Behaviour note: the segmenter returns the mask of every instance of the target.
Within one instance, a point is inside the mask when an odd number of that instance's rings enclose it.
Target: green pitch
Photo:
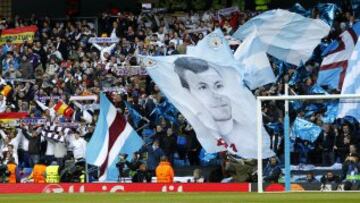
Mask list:
[[[244,193],[119,193],[115,194],[103,193],[73,194],[49,194],[27,195],[28,194],[20,195],[0,195],[0,203],[68,203],[121,203],[125,202],[134,203],[236,203],[289,203],[287,202],[296,203],[355,203],[360,202],[360,192],[333,193],[291,193],[287,194],[283,193],[270,194]]]

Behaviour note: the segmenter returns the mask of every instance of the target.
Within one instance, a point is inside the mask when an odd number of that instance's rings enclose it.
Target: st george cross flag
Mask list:
[[[345,79],[343,85],[342,89],[341,94],[360,94],[360,40],[358,40],[358,41],[355,48],[349,61],[349,65],[346,71]],[[358,120],[360,121],[360,103],[359,99],[358,99],[350,101],[351,100],[341,100],[339,104],[339,108],[337,117],[342,118],[346,116],[352,116]]]
[[[239,28],[232,36],[240,40],[244,40],[256,30],[258,32],[257,36],[264,45],[257,51],[263,51],[285,62],[298,66],[303,62],[306,62],[312,55],[314,49],[319,43],[322,38],[329,34],[330,28],[325,22],[319,19],[315,19],[307,18],[295,13],[284,10],[279,9],[275,10],[270,10],[251,19]]]
[[[142,140],[136,132],[120,113],[116,109],[104,94],[100,94],[100,113],[95,130],[90,141],[87,146],[87,150],[86,159],[87,163],[94,165],[99,167],[99,181],[117,181],[119,175],[115,164],[119,161],[118,156],[120,153],[128,154],[130,159],[133,153],[140,149],[143,144]]]
[[[257,159],[256,109],[256,101],[254,96],[251,92],[245,85],[243,81],[243,77],[236,68],[241,64],[234,57],[232,52],[221,30],[216,30],[208,35],[195,46],[188,47],[186,55],[151,57],[144,60],[150,76],[169,100],[184,116],[194,129],[197,137],[203,148],[209,153],[224,151],[234,154],[244,158]],[[269,158],[275,154],[270,148],[270,139],[264,127],[262,135],[263,146],[262,153],[264,158]]]
[[[330,50],[325,50],[325,52],[328,52],[326,57],[324,58],[320,67],[317,83],[322,86],[327,86],[332,89],[336,89],[341,90],[347,70],[348,66],[348,61],[353,51],[360,33],[360,22],[359,22],[355,24],[354,23],[353,27],[347,30],[340,35],[340,39],[337,41],[335,41],[328,46],[332,49]]]

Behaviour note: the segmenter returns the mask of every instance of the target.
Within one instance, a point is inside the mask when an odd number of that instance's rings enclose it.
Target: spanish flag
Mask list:
[[[28,26],[20,27],[12,29],[6,29],[2,31],[0,38],[0,45],[5,44],[8,39],[10,39],[12,43],[17,44],[23,43],[25,41],[33,42],[34,35],[38,28],[34,25],[31,26]]]
[[[66,117],[71,117],[74,112],[74,110],[68,105],[61,101],[58,101],[56,105],[55,104],[54,109],[58,114],[63,115]]]
[[[13,88],[9,85],[4,85],[6,86],[3,86],[0,92],[0,94],[7,97],[10,93],[12,89]]]
[[[6,112],[4,113],[0,113],[0,124],[10,124],[8,125],[14,124],[19,120],[25,118],[26,118],[30,115],[26,112]]]

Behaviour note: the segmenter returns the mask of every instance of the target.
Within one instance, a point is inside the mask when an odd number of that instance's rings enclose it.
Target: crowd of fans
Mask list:
[[[138,55],[151,55],[156,56],[165,55],[184,54],[188,45],[194,45],[215,28],[221,28],[225,35],[229,36],[257,12],[237,12],[221,17],[214,11],[169,14],[165,13],[145,13],[138,15],[130,13],[103,13],[99,18],[97,28],[94,22],[84,20],[68,19],[54,21],[50,17],[40,18],[34,16],[25,20],[18,16],[2,19],[0,29],[5,29],[35,24],[38,28],[34,40],[15,45],[9,40],[1,46],[0,58],[1,64],[1,75],[0,90],[10,85],[11,91],[6,95],[0,95],[0,113],[9,112],[26,112],[32,118],[44,119],[44,123],[18,123],[14,125],[2,124],[0,131],[0,158],[2,166],[11,163],[16,164],[19,169],[30,168],[39,163],[50,165],[55,162],[61,169],[66,169],[69,161],[80,162],[85,158],[86,143],[90,138],[94,129],[99,111],[91,101],[70,102],[70,96],[99,95],[100,92],[106,92],[107,96],[144,139],[145,145],[139,152],[132,156],[132,161],[118,164],[131,169],[134,182],[138,179],[142,182],[150,179],[144,171],[149,171],[152,176],[164,154],[174,166],[198,166],[203,163],[200,155],[204,154],[193,130],[182,115],[175,110],[167,116],[154,113],[155,109],[172,106],[161,93],[159,89],[146,74],[134,75],[120,74],[123,69],[141,69]],[[300,117],[305,118],[322,127],[323,131],[315,143],[298,139],[294,141],[293,163],[310,164],[321,166],[330,166],[336,163],[343,163],[344,177],[348,174],[360,169],[358,152],[360,141],[359,122],[342,119],[328,124],[321,119],[325,111],[321,109],[308,115],[305,102],[302,108],[296,108],[292,105],[291,118]],[[266,180],[270,182],[277,182],[281,173],[278,168],[283,156],[283,136],[281,128],[271,128],[269,124],[282,124],[284,116],[282,102],[266,102],[263,106],[264,121],[271,137],[272,147],[280,161],[272,159],[265,170]],[[321,53],[323,49],[319,46],[314,53],[314,57],[302,67],[307,74],[290,86],[290,94],[311,94],[315,83],[322,58]],[[269,57],[278,78],[277,83],[264,86],[254,91],[254,95],[284,95],[284,84],[290,82],[300,68],[289,66],[284,72],[279,70],[276,59]],[[323,42],[325,44],[337,38],[339,34],[354,24],[355,18],[348,12],[343,11],[337,15],[329,35]],[[215,163],[224,170],[218,169],[212,172],[209,181],[220,181],[224,178],[231,177],[235,180],[239,180],[226,163],[231,162],[224,153],[215,155],[221,161]],[[60,101],[68,105],[75,111],[71,117],[58,114],[51,108]],[[118,43],[89,43],[89,38],[98,36],[120,38]],[[65,140],[53,139],[43,135],[49,133],[63,136]],[[138,111],[142,119],[136,122],[132,110]],[[235,50],[239,43],[232,41],[231,48]],[[319,14],[314,10],[312,18],[318,18]],[[338,90],[325,90],[335,94]],[[322,101],[318,101],[315,105],[321,105]]]

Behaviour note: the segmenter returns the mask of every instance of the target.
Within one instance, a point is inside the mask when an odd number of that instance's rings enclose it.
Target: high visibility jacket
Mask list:
[[[45,183],[45,176],[46,170],[46,166],[42,164],[36,164],[33,169],[32,173],[29,177],[29,178],[33,178],[34,179],[34,183]]]
[[[173,181],[174,176],[174,172],[172,167],[169,162],[159,162],[161,163],[157,166],[156,171],[157,182],[160,183],[172,183]]]
[[[269,1],[267,0],[255,0],[256,7],[255,10],[257,11],[261,11],[268,10],[268,5]]]
[[[59,166],[57,165],[51,165],[47,167],[46,168],[46,183],[59,183],[60,178],[59,174],[58,170],[59,172]]]
[[[9,163],[8,165],[7,163],[7,169],[9,172],[10,173],[8,179],[8,183],[16,183],[16,171],[17,165],[13,163]]]
[[[80,177],[80,182],[83,183],[85,182],[85,172],[83,171],[82,175]]]
[[[346,180],[351,181],[360,181],[360,174],[349,174],[346,176]]]

